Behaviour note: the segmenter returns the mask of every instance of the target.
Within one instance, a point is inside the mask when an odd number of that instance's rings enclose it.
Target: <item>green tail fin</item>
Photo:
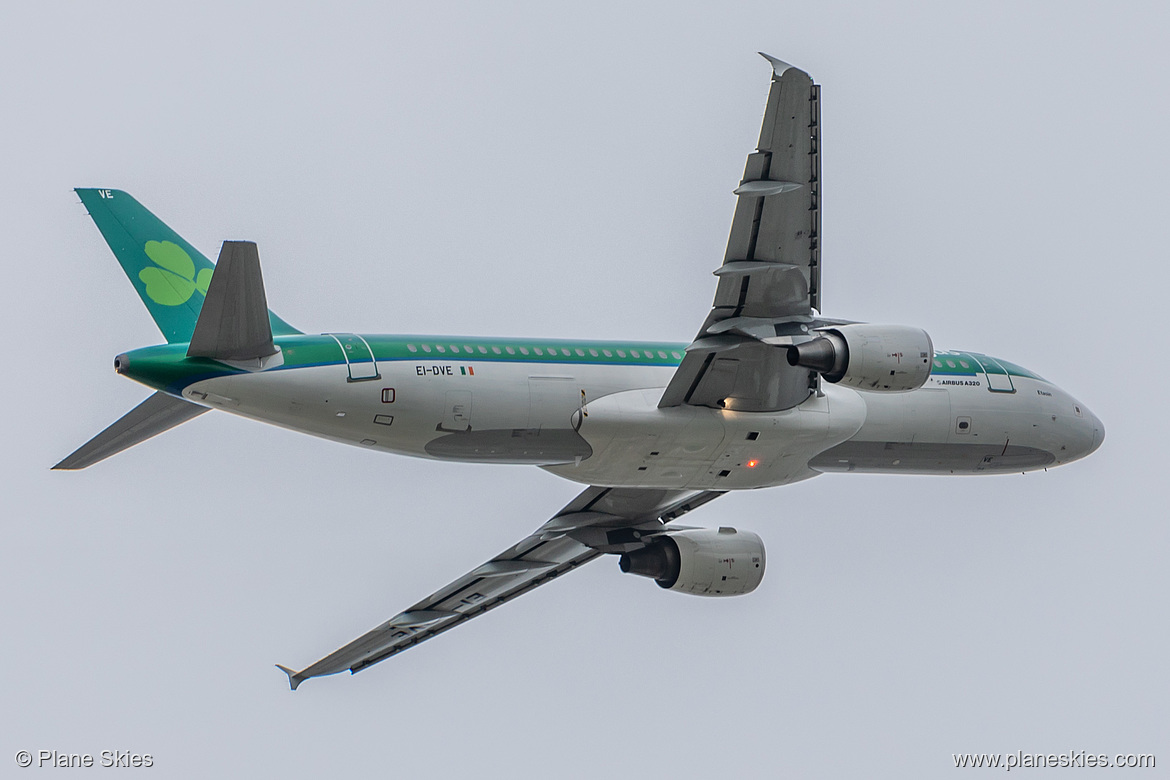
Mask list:
[[[119,190],[78,188],[77,193],[169,344],[190,342],[215,266],[202,254],[128,194]],[[274,336],[301,333],[269,310],[269,317]]]

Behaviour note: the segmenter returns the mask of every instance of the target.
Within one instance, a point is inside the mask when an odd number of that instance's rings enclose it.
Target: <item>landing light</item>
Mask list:
[[[746,466],[749,468],[754,468],[758,465],[759,461],[754,459],[747,461]]]

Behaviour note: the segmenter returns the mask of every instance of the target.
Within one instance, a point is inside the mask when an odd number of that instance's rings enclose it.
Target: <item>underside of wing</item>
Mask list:
[[[277,665],[287,675],[294,691],[305,679],[348,671],[355,673],[455,627],[588,562],[605,553],[625,553],[641,548],[670,521],[718,497],[722,492],[590,487],[531,535],[362,636],[299,672]]]
[[[688,404],[748,411],[776,411],[800,404],[816,386],[816,374],[788,365],[785,350],[791,344],[806,340],[820,306],[820,177],[819,88],[805,72],[764,54],[772,66],[773,74],[758,146],[749,156],[742,181],[735,191],[738,198],[724,261],[715,273],[719,280],[712,309],[659,403],[663,407]]]

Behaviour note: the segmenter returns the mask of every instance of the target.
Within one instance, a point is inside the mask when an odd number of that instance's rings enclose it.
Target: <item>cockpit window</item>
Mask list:
[[[1047,381],[1037,374],[1020,366],[1004,360],[997,360],[1009,374],[1026,377],[1042,381]]]

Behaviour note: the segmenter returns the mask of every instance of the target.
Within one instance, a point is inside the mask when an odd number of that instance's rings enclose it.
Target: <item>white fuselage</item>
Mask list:
[[[534,464],[570,480],[594,485],[729,490],[783,485],[828,472],[871,472],[940,474],[1020,472],[1060,464],[1085,456],[1100,444],[1104,428],[1086,408],[1059,388],[1039,378],[1012,376],[1009,391],[983,379],[954,380],[942,374],[930,378],[922,389],[901,393],[865,392],[826,383],[798,407],[779,412],[744,413],[698,406],[657,407],[674,366],[604,365],[577,362],[547,363],[411,359],[377,361],[376,376],[355,381],[345,364],[273,369],[204,379],[185,386],[182,397],[197,403],[344,443],[411,456],[449,460]]]

